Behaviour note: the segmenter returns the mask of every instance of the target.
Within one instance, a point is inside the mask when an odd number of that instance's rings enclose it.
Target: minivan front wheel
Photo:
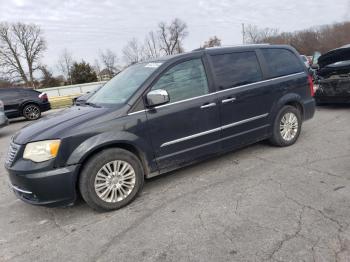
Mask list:
[[[137,195],[137,194],[142,188],[144,180],[144,175],[142,166],[137,156],[126,150],[117,148],[107,149],[92,157],[86,164],[81,173],[79,181],[79,188],[82,196],[89,206],[96,210],[103,210],[105,211],[118,209],[130,203]]]
[[[298,138],[300,133],[302,124],[301,115],[300,111],[296,108],[288,105],[283,107],[279,112],[276,117],[274,122],[272,138],[271,136],[270,141],[274,145],[283,147],[284,146],[288,146],[294,144]]]

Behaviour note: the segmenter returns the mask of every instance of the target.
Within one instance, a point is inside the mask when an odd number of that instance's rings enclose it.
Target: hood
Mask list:
[[[112,113],[113,115],[118,114],[118,108],[99,108],[84,106],[75,106],[70,108],[69,108],[42,118],[34,123],[26,126],[17,133],[15,135],[13,139],[16,144],[25,144],[32,141],[37,141],[51,139],[60,139],[72,134],[77,130],[91,130],[92,126],[97,124],[98,122],[103,121]]]
[[[350,59],[350,44],[330,51],[320,56],[318,60],[318,64],[320,68],[322,68],[335,63],[343,61],[349,61]]]

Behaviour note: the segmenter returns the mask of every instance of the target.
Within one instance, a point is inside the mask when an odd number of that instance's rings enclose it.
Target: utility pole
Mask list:
[[[242,43],[245,44],[245,25],[246,24],[242,23]]]

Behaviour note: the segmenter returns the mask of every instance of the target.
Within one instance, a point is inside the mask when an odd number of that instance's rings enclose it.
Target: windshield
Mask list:
[[[119,104],[124,104],[134,93],[147,78],[159,67],[161,63],[141,63],[129,67],[124,70],[117,75],[108,82],[91,97],[87,102],[88,103],[100,106],[107,106],[105,107],[113,106]]]

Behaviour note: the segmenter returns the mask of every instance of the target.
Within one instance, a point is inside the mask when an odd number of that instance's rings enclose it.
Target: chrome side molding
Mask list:
[[[18,188],[17,186],[11,184],[9,185],[13,188],[12,189],[22,193],[28,194],[32,194],[32,192]]]
[[[181,142],[195,138],[201,136],[215,132],[221,131],[221,130],[236,126],[252,121],[266,117],[270,114],[267,113],[246,119],[236,122],[218,127],[219,128],[212,129],[202,132],[198,133],[188,136],[173,140],[164,143],[159,147],[163,147],[167,146]]]

